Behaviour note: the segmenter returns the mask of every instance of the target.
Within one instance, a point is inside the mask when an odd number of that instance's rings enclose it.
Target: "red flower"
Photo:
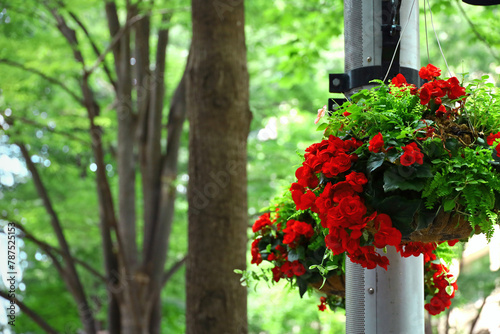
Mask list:
[[[326,247],[333,251],[333,255],[337,255],[342,253],[346,251],[345,250],[342,245],[342,241],[339,239],[330,234],[329,234],[325,237],[325,241]]]
[[[500,132],[496,133],[498,134],[490,134],[487,138],[487,144],[490,145],[490,146],[495,144],[496,140],[500,138]],[[496,152],[497,157],[500,157],[500,142],[499,142],[494,149]]]
[[[460,86],[460,84],[457,78],[453,77],[447,80],[450,86],[448,94],[448,97],[452,100],[458,99],[460,97],[466,95],[466,91],[464,87]]]
[[[305,187],[308,187],[312,189],[316,188],[319,183],[318,177],[316,175],[314,171],[310,166],[306,165],[300,167],[296,170],[295,175],[298,179],[298,183]],[[316,160],[318,162],[319,162],[317,158]]]
[[[397,74],[397,76],[392,79],[391,83],[397,87],[401,87],[406,85],[407,83],[406,79],[405,78],[402,74]]]
[[[430,263],[425,265],[425,272],[433,272],[432,279],[427,283],[429,291],[436,291],[428,304],[423,307],[432,315],[437,315],[443,311],[451,305],[451,299],[454,298],[455,292],[458,288],[456,282],[449,283],[453,279],[453,275],[448,273],[449,269],[441,264]],[[450,294],[446,291],[448,287],[452,287],[452,293]]]
[[[500,138],[500,132],[499,132],[495,134],[491,133],[492,134],[488,135],[487,140],[487,144],[491,146],[493,145],[496,140]]]
[[[318,212],[324,214],[334,205],[333,200],[333,195],[332,184],[328,183],[323,190],[323,191],[317,199],[316,198],[315,204],[318,208]]]
[[[367,209],[365,205],[361,201],[359,197],[345,197],[340,201],[339,206],[340,212],[350,220],[357,221],[361,221],[362,216],[366,213]]]
[[[351,197],[355,195],[356,193],[354,189],[350,183],[346,181],[342,181],[337,183],[331,188],[333,192],[333,200],[335,203],[339,203],[343,198],[347,197]]]
[[[314,231],[312,226],[309,224],[304,222],[296,221],[294,225],[293,226],[294,231],[299,235],[303,235],[304,237],[308,239],[312,237],[314,235]]]
[[[420,150],[415,142],[409,144],[402,148],[404,152],[405,153],[401,156],[400,161],[403,166],[409,166],[416,162],[416,163],[421,164],[423,164],[423,159],[424,155]]]
[[[318,305],[319,312],[320,311],[325,311],[326,307],[326,301],[327,301],[325,297],[321,296],[323,297],[320,297],[320,305]]]
[[[422,79],[427,80],[432,80],[441,75],[441,70],[433,65],[432,64],[428,64],[426,67],[422,67],[419,72],[419,75]]]
[[[445,106],[441,104],[437,110],[436,109],[436,113],[435,111],[437,117],[441,117],[445,115],[446,114],[446,110]]]
[[[314,235],[314,231],[312,226],[310,224],[303,222],[293,220],[289,220],[286,227],[283,231],[284,233],[283,244],[290,245],[291,249],[296,247],[295,243],[299,241],[300,237],[303,236],[308,239]]]
[[[305,274],[306,272],[306,270],[304,266],[297,260],[292,262],[292,269],[295,276],[300,276]]]
[[[273,275],[273,279],[275,282],[279,282],[279,281],[283,276],[283,272],[282,272],[280,267],[279,266],[275,266],[272,270]]]
[[[433,243],[409,242],[408,243],[401,245],[396,246],[397,251],[401,254],[402,257],[417,256],[423,253],[424,257],[424,263],[436,260],[436,255],[432,252],[436,249],[437,245]]]
[[[260,238],[253,240],[251,247],[251,252],[252,258],[251,263],[254,264],[259,265],[263,260],[258,247],[258,244],[261,239]]]
[[[326,309],[326,305],[325,304],[322,304],[318,305],[319,312],[320,311],[325,311]]]
[[[425,105],[429,103],[431,98],[431,90],[428,84],[424,84],[420,90],[419,99],[420,97],[420,103],[423,105]]]
[[[252,228],[253,233],[254,232],[257,232],[264,228],[266,226],[272,225],[273,224],[270,220],[270,213],[265,213],[259,217],[255,222]]]
[[[350,169],[351,165],[351,160],[350,155],[344,153],[340,153],[329,161],[324,164],[322,170],[323,174],[327,177],[333,177]]]
[[[390,217],[386,214],[379,214],[375,219],[375,227],[378,231],[374,236],[374,240],[373,244],[378,248],[382,248],[388,245],[396,246],[400,244],[402,236],[401,232],[392,226],[392,221]]]
[[[368,181],[364,173],[352,172],[346,176],[346,181],[352,186],[355,191],[359,193],[363,191],[363,187],[362,186],[368,182]]]
[[[333,207],[329,210],[328,211],[326,219],[326,223],[324,227],[329,228],[336,228],[345,227],[349,225],[348,220],[344,213],[341,211],[339,206],[334,206],[336,207]]]
[[[356,252],[352,254],[347,254],[352,262],[360,264],[363,267],[369,269],[374,269],[378,265],[386,270],[389,264],[389,260],[386,256],[382,256],[375,252],[375,248],[372,246],[366,246],[359,248]]]
[[[293,277],[294,273],[293,271],[292,264],[291,262],[287,261],[282,265],[280,269],[283,274],[290,278]]]
[[[372,138],[369,142],[369,151],[373,152],[374,153],[378,153],[383,149],[384,143],[383,137],[381,133],[380,132]]]
[[[314,211],[316,210],[315,204],[316,196],[309,188],[304,194],[304,187],[297,183],[293,183],[290,189],[292,194],[292,198],[294,201],[297,210],[306,210],[310,208]]]

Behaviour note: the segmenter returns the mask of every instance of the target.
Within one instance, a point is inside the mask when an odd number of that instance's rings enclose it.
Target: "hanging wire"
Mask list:
[[[385,82],[389,74],[391,68],[393,64],[399,46],[405,31],[409,23],[413,10],[414,9],[416,0],[413,0],[410,11],[408,17],[407,21],[401,32],[400,37],[397,44],[390,63],[386,74],[383,80]]]
[[[426,49],[428,61],[428,64],[430,64],[429,44],[428,39],[428,35],[427,16],[427,2],[424,0],[424,19],[425,31]]]
[[[436,30],[434,26],[433,19],[432,11],[429,0],[423,0],[428,2],[426,3],[428,4],[431,21],[432,26],[436,39],[438,46],[448,71],[450,78],[452,75],[446,59],[443,52],[438,36]]]

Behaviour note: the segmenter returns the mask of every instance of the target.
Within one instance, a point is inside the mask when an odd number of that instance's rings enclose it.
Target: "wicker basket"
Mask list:
[[[313,288],[319,291],[328,295],[329,296],[334,295],[342,297],[345,297],[345,275],[338,275],[334,274],[328,278],[325,283],[321,288],[322,283],[323,285],[323,280],[313,283],[309,283]]]
[[[465,218],[465,216],[457,212],[444,212],[442,209],[431,224],[427,228],[414,231],[410,234],[403,237],[403,241],[422,242],[426,243],[433,242],[439,242],[457,239],[465,239],[473,234],[473,230],[469,222]],[[480,233],[479,227],[477,227],[474,233]]]

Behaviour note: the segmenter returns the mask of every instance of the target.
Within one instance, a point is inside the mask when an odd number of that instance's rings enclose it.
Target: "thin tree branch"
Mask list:
[[[24,238],[30,240],[39,246],[52,260],[54,265],[61,276],[65,281],[67,279],[65,270],[64,269],[59,259],[55,256],[54,251],[55,251],[54,247],[51,246],[44,242],[40,241],[34,237],[24,229],[25,228],[18,223],[9,220],[13,223],[17,226],[14,226],[24,233]]]
[[[79,48],[79,44],[77,38],[75,30],[69,27],[66,21],[62,15],[58,11],[55,7],[51,7],[47,0],[42,3],[52,15],[56,21],[56,26],[63,36],[67,41],[72,48],[74,57],[76,61],[82,64],[85,69],[85,64],[83,56]]]
[[[66,137],[70,139],[75,140],[85,145],[90,145],[90,142],[87,141],[74,135],[73,133],[61,131],[57,131],[52,128],[49,127],[45,124],[40,123],[24,117],[12,115],[8,117],[4,117],[7,119],[8,124],[13,125],[15,121],[19,121],[23,123],[24,124],[28,124],[34,126],[38,128],[42,128],[52,133]]]
[[[82,284],[75,266],[75,262],[70,252],[69,246],[63,232],[62,227],[57,214],[54,209],[46,188],[43,183],[36,167],[34,163],[32,162],[31,157],[25,145],[21,143],[17,143],[20,149],[28,169],[30,172],[37,191],[50,218],[51,224],[62,252],[62,256],[69,276],[67,281],[69,290],[74,297],[76,302],[80,305],[79,310],[81,320],[84,327],[88,334],[92,334],[96,332],[95,328],[94,317],[92,313]]]
[[[72,12],[68,11],[69,14],[72,18],[80,27],[86,36],[90,43],[95,54],[99,57],[101,53],[100,49],[98,48],[90,34],[88,30],[81,20]],[[116,82],[112,77],[111,72],[105,61],[102,61],[103,67],[104,70],[110,82],[115,89],[116,91],[117,86]]]
[[[16,298],[10,298],[8,293],[4,292],[5,291],[0,291],[0,297],[1,297],[9,301],[14,300],[14,302],[18,305],[19,309],[29,317],[47,333],[52,334],[60,334],[52,327],[38,314],[22,302]]]
[[[86,72],[90,74],[94,72],[104,60],[107,54],[114,49],[116,49],[118,43],[124,35],[128,30],[130,28],[137,22],[143,18],[143,15],[137,15],[126,21],[126,22],[116,33],[112,35],[113,37],[110,43],[104,51],[99,55],[97,59],[94,63],[90,68],[86,69]],[[116,61],[116,54],[115,56],[115,63]]]
[[[51,257],[55,265],[60,267],[60,263],[53,253],[57,253],[62,256],[63,252],[59,249],[50,245],[45,242],[40,240],[26,230],[25,227],[14,221],[9,221],[14,223],[16,228],[23,232],[25,238],[31,241],[36,244]],[[75,262],[84,268],[90,273],[105,283],[107,282],[106,278],[94,268],[84,261],[76,258],[73,258]]]
[[[478,39],[484,43],[488,49],[492,57],[498,62],[500,62],[500,58],[495,52],[492,47],[488,42],[485,37],[481,34],[475,25],[470,19],[463,8],[461,4],[461,1],[458,1],[458,7],[461,13],[464,17],[468,23],[471,29]]]
[[[117,44],[120,40],[126,31],[130,28],[137,22],[144,18],[146,16],[161,14],[170,14],[177,11],[186,10],[190,9],[188,7],[184,7],[175,9],[170,9],[160,10],[152,12],[148,12],[148,14],[139,14],[134,16],[127,20],[125,24],[121,27],[119,27],[119,22],[117,25],[117,16],[112,13],[116,11],[116,6],[114,5],[114,1],[106,1],[106,7],[108,15],[108,20],[110,27],[111,36],[113,36],[111,43],[108,46],[99,56],[92,66],[85,71],[91,73],[96,70],[96,69],[105,58],[107,54],[111,51],[116,48]]]
[[[15,61],[3,58],[0,58],[0,62],[23,70],[37,75],[49,82],[58,86],[66,92],[76,101],[83,106],[83,100],[67,86],[62,82],[41,72],[36,69],[30,68],[22,64]]]
[[[168,43],[169,29],[160,29],[158,33],[155,70],[151,77],[149,110],[146,121],[146,136],[144,161],[143,184],[144,206],[144,244],[150,247],[144,247],[144,257],[154,262],[153,266],[162,265],[159,263],[155,263],[151,251],[154,247],[153,243],[155,230],[157,224],[163,224],[163,221],[158,221],[161,191],[161,170],[162,158],[161,145],[162,123],[164,104],[166,52]],[[168,22],[171,18],[165,15],[162,19],[162,23]]]
[[[165,286],[165,285],[171,278],[185,263],[187,259],[187,256],[184,256],[183,258],[179,260],[175,263],[164,273],[163,272],[162,281],[162,287]]]
[[[118,140],[117,155],[119,179],[118,210],[118,217],[116,229],[118,242],[118,255],[120,259],[120,273],[128,277],[134,277],[137,272],[135,267],[137,256],[137,247],[135,231],[136,227],[135,210],[135,166],[133,129],[135,125],[134,115],[132,109],[132,81],[130,59],[130,24],[126,23],[121,31],[115,0],[106,0],[105,5],[109,31],[113,39],[107,50],[102,56],[103,60],[109,50],[113,50],[115,69],[118,80],[117,98],[118,102],[117,110],[118,118]],[[140,316],[142,312],[140,308],[139,288],[136,280],[132,279],[122,295],[126,302],[132,309],[133,317],[132,322],[138,325],[141,321]],[[126,22],[131,22],[135,13],[127,7],[127,17]]]
[[[144,259],[146,268],[151,271],[150,274],[153,283],[150,292],[151,298],[160,292],[162,287],[162,280],[161,273],[154,271],[154,268],[163,267],[168,256],[168,250],[175,208],[176,189],[174,183],[176,179],[177,175],[178,153],[180,145],[180,139],[183,129],[183,125],[186,115],[186,71],[184,74],[172,98],[167,127],[168,136],[166,157],[162,164],[161,183],[158,213],[155,224],[153,226],[154,230],[152,242],[148,245],[147,250],[148,257]]]
[[[485,296],[481,305],[476,316],[473,320],[471,325],[470,332],[468,333],[472,334],[474,333],[474,329],[479,319],[483,309],[486,303],[487,299],[489,296],[490,295],[486,296]]]

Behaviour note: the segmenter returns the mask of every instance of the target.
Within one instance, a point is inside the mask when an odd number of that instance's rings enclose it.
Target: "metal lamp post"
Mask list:
[[[372,79],[393,78],[397,73],[402,73],[410,83],[419,84],[418,70],[420,66],[419,55],[419,20],[418,1],[358,0],[344,0],[345,41],[345,74],[330,74],[330,92],[341,92],[349,95],[358,90],[369,87]],[[388,247],[386,256],[389,258],[390,264],[387,271],[379,267],[371,270],[365,269],[347,259],[346,264],[346,334],[424,334],[423,256],[406,258],[400,257],[394,247]],[[330,101],[329,105],[332,109],[334,101]]]

